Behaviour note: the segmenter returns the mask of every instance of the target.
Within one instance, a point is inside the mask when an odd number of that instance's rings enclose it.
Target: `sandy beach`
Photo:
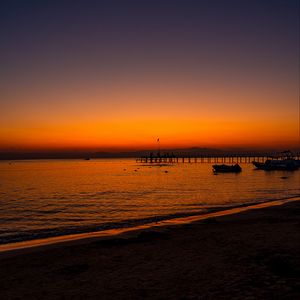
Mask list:
[[[300,200],[282,205],[247,211],[236,214],[211,218],[188,224],[149,229],[115,237],[105,240],[101,239],[53,247],[45,247],[35,251],[22,251],[12,256],[0,255],[1,279],[1,299],[80,299],[84,298],[103,299],[300,299],[300,259],[299,255],[300,243],[299,223]]]

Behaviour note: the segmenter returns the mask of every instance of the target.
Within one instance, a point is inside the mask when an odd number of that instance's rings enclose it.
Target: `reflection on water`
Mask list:
[[[32,238],[44,233],[51,235],[58,233],[63,233],[85,227],[102,226],[113,222],[114,226],[121,222],[126,223],[130,220],[182,213],[200,212],[216,206],[225,206],[274,199],[283,198],[300,194],[300,171],[290,172],[279,171],[269,172],[254,170],[251,164],[242,164],[243,172],[239,174],[221,174],[217,176],[213,175],[211,164],[199,163],[165,165],[160,167],[136,164],[133,159],[111,160],[100,160],[50,160],[38,161],[0,162],[0,240],[4,242],[19,238]]]

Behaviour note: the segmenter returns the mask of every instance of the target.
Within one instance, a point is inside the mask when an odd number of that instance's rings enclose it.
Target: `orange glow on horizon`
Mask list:
[[[197,146],[206,147],[230,147],[234,146],[245,147],[297,147],[296,134],[297,122],[293,121],[285,122],[285,127],[275,121],[269,121],[265,124],[262,122],[237,120],[231,121],[225,120],[214,120],[210,119],[201,121],[195,120],[140,120],[130,120],[106,121],[95,123],[79,123],[59,125],[38,125],[30,127],[26,127],[7,130],[1,130],[2,140],[0,147],[3,149],[11,147],[17,149],[35,149],[39,150],[46,149],[116,149],[124,150],[129,149],[154,149],[157,147],[156,142],[158,136],[160,139],[162,148],[180,148]]]
[[[115,90],[112,86],[104,88],[95,87],[96,83],[75,88],[69,87],[53,89],[46,88],[26,91],[22,94],[6,94],[7,100],[22,99],[26,103],[20,107],[12,106],[8,100],[3,108],[3,116],[0,122],[0,151],[28,150],[93,149],[126,150],[156,149],[156,137],[161,137],[161,148],[211,147],[218,148],[222,147],[265,148],[275,147],[284,148],[299,148],[299,143],[297,101],[297,91],[293,89],[262,88],[258,90],[228,85],[224,82],[216,88],[209,84],[200,86],[196,84],[182,82],[175,87],[173,83],[163,85],[155,82],[156,86],[146,85],[119,85]],[[282,105],[282,99],[290,99],[295,106]]]

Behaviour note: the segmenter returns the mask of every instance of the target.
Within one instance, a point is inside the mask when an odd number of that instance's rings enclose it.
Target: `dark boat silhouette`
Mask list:
[[[252,162],[253,165],[258,169],[267,171],[278,170],[282,170],[293,171],[299,169],[299,164],[297,160],[291,159],[279,159],[271,160],[269,159],[264,162],[264,163],[253,161]]]
[[[269,171],[274,170],[282,170],[293,171],[299,169],[300,165],[300,163],[299,159],[295,159],[293,154],[290,150],[286,150],[279,153],[271,158],[272,159],[267,159],[264,163],[253,161],[252,162],[252,163],[257,169]]]
[[[242,169],[238,164],[232,165],[228,165],[223,164],[219,165],[213,165],[213,171],[217,173],[238,173],[242,171]]]

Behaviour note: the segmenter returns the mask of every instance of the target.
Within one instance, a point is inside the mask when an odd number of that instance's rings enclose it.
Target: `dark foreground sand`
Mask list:
[[[292,203],[206,220],[196,223],[140,232],[129,237],[95,241],[82,244],[52,248],[6,257],[0,255],[0,276],[1,299],[137,299],[300,299],[300,200]]]

